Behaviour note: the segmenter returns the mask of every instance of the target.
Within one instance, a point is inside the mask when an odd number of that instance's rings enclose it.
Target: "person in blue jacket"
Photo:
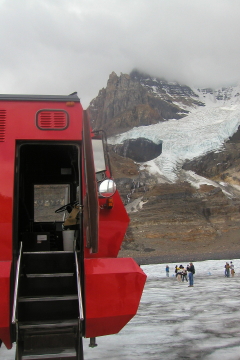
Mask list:
[[[166,265],[166,276],[169,277],[169,267],[170,266]]]

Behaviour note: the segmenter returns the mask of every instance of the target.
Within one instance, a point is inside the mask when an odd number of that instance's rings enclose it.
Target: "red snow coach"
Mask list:
[[[129,219],[111,176],[104,138],[101,131],[92,133],[86,111],[82,109],[77,93],[68,96],[0,95],[0,271],[0,338],[9,350],[16,341],[16,359],[83,359],[82,337],[90,338],[90,345],[95,346],[95,337],[119,332],[136,313],[145,283],[146,276],[132,258],[117,258],[129,221]]]

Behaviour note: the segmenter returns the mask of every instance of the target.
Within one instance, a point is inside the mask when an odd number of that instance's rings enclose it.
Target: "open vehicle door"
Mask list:
[[[99,219],[97,183],[96,181],[95,170],[92,145],[90,125],[87,113],[88,112],[84,111],[83,124],[83,142],[84,160],[85,174],[86,188],[86,192],[84,202],[84,226],[86,226],[86,246],[91,249],[92,253],[98,253],[98,237]]]

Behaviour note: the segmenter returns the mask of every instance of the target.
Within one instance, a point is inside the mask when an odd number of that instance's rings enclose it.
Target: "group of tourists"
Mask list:
[[[230,277],[230,273],[233,278],[235,273],[234,266],[234,265],[232,261],[230,261],[230,265],[227,261],[226,263],[224,269],[225,267],[225,277]]]
[[[175,268],[175,273],[176,277],[179,282],[184,282],[184,281],[188,282],[189,280],[189,287],[193,287],[193,275],[195,274],[195,270],[194,266],[192,262],[190,262],[190,264],[185,267],[182,265],[176,265]],[[166,276],[169,277],[169,267],[170,266],[166,265]]]
[[[185,282],[183,281],[189,282],[189,287],[193,287],[193,280],[194,282],[193,275],[195,274],[195,270],[194,266],[192,262],[190,262],[190,264],[185,267],[182,265],[176,265],[175,267],[175,271],[176,279],[180,282]],[[226,263],[224,267],[225,271],[224,270],[225,277],[234,277],[235,272],[234,265],[232,261],[229,262],[231,263],[227,262]],[[166,276],[169,277],[169,267],[170,266],[166,265]]]

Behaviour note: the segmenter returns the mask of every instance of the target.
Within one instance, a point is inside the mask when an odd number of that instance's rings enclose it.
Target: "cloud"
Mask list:
[[[153,75],[195,86],[223,86],[239,82],[240,48],[238,44],[240,6],[239,0],[84,0],[20,0],[0,0],[0,28],[1,44],[0,67],[0,93],[68,94],[77,91],[85,109],[102,87],[105,87],[110,73],[114,71],[118,74],[125,72],[129,73],[134,67]]]

